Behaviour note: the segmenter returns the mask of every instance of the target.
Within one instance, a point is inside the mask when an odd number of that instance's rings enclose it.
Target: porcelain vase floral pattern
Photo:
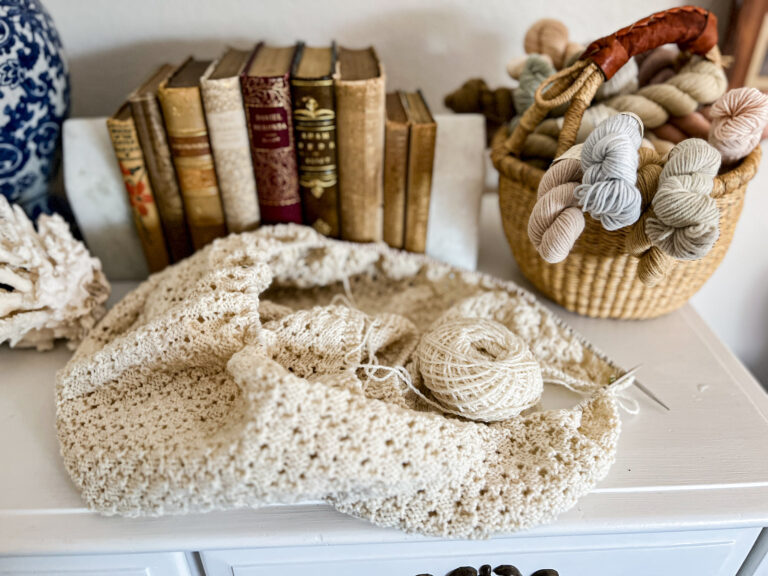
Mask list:
[[[19,203],[32,218],[43,212],[50,212],[48,187],[57,165],[62,122],[69,113],[70,93],[68,70],[59,35],[49,14],[38,0],[0,0],[0,192],[12,202]]]

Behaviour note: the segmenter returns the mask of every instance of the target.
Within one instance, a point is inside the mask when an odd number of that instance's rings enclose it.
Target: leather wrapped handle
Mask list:
[[[611,35],[597,40],[587,47],[581,59],[593,61],[602,71],[606,79],[610,79],[630,58],[668,43],[676,43],[682,51],[686,51],[701,55],[707,54],[717,43],[717,17],[703,8],[692,6],[683,6],[662,11],[645,18]]]
[[[570,67],[556,73],[537,88],[534,104],[521,117],[516,127],[506,140],[504,146],[508,154],[520,157],[526,138],[547,116],[551,109],[570,102],[558,140],[556,157],[572,146],[575,141],[584,111],[589,106],[600,85],[615,74],[631,57],[669,43],[676,43],[684,51],[705,55],[717,45],[717,20],[715,15],[705,9],[693,6],[685,6],[658,12],[589,45],[579,61]]]

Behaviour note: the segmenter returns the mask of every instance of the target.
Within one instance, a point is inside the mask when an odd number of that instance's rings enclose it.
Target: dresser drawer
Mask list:
[[[127,554],[32,556],[0,557],[0,576],[114,576],[191,576],[190,568],[184,553]]]
[[[684,532],[548,537],[524,537],[502,538],[485,541],[441,541],[414,539],[399,543],[314,546],[206,551],[201,554],[207,576],[272,576],[276,574],[304,573],[320,576],[415,576],[420,573],[441,576],[459,566],[514,564],[526,576],[541,568],[554,568],[563,576],[674,576],[726,576],[735,574],[758,535],[759,529]]]

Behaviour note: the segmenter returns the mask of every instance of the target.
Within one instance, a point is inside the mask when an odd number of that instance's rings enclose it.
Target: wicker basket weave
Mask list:
[[[545,295],[568,309],[583,315],[604,318],[642,319],[660,316],[681,307],[701,288],[722,261],[731,242],[742,208],[747,185],[756,173],[761,155],[759,146],[737,166],[716,178],[712,194],[720,211],[720,237],[706,257],[696,261],[675,261],[663,279],[653,286],[646,285],[637,277],[638,259],[627,252],[626,238],[630,228],[607,232],[598,221],[585,213],[586,227],[566,260],[553,265],[542,259],[527,235],[528,221],[536,200],[539,182],[544,172],[517,157],[525,137],[546,115],[547,109],[564,101],[553,97],[546,108],[526,112],[512,136],[503,127],[496,135],[492,144],[492,157],[494,165],[499,172],[499,201],[504,231],[514,256],[523,274]],[[566,95],[572,102],[561,133],[558,155],[573,143],[583,113],[603,79],[603,75],[594,63],[583,62],[577,71],[551,78],[539,91],[534,109],[549,95],[567,90],[578,75],[579,88]],[[593,69],[595,73],[584,82],[585,74]]]

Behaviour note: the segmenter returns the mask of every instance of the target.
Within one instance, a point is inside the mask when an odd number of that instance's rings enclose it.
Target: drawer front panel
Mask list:
[[[513,564],[526,576],[541,568],[554,568],[563,576],[636,576],[689,574],[699,576],[719,576],[735,574],[758,535],[758,529],[731,530],[669,533],[497,539],[487,541],[409,541],[397,544],[293,547],[202,552],[202,558],[207,576],[269,576],[282,573],[304,573],[321,576],[414,576],[420,574],[442,576],[458,566]]]
[[[184,553],[173,553],[143,554],[111,554],[99,555],[0,557],[0,576],[153,576],[191,576],[189,565]]]

